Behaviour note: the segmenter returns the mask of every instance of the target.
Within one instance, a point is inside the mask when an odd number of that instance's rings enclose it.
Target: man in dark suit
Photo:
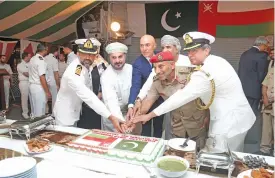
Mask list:
[[[152,65],[149,61],[150,58],[154,55],[154,51],[156,47],[156,43],[154,37],[150,35],[144,35],[140,40],[140,48],[142,55],[141,55],[133,62],[132,83],[128,104],[128,110],[127,117],[130,117],[132,115],[133,109],[135,102],[141,102],[137,97],[142,87],[146,81],[150,74],[152,70]],[[153,136],[156,137],[160,138],[162,136],[163,116],[164,115],[157,117],[156,116],[153,120]],[[146,122],[142,127],[142,131],[141,135],[146,136],[151,136],[151,132],[152,122]],[[163,98],[159,98],[154,104],[150,110],[149,112],[154,109],[163,102]]]
[[[256,116],[257,116],[259,103],[262,96],[261,91],[261,84],[265,77],[267,73],[268,62],[267,58],[268,54],[265,52],[268,47],[268,41],[264,38],[266,37],[258,37],[255,42],[253,47],[246,51],[242,54],[240,59],[239,66],[238,74],[242,83],[243,89],[246,96]]]
[[[261,90],[263,81],[267,73],[268,62],[267,58],[268,54],[267,55],[266,51],[268,47],[268,42],[265,37],[258,37],[255,41],[253,47],[246,51],[242,54],[240,59],[239,64],[238,74],[241,81],[244,92],[247,99],[255,115],[259,116],[259,104],[262,97],[262,93]],[[246,138],[246,143],[254,145],[249,145],[249,150],[245,150],[248,152],[255,152],[259,150],[259,146],[261,137],[261,118],[260,120],[258,116],[253,126],[249,131]]]

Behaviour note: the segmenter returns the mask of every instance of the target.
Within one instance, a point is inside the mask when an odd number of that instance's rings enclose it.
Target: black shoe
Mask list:
[[[265,156],[270,156],[270,153],[265,153],[261,151],[258,151],[252,154],[255,154]]]

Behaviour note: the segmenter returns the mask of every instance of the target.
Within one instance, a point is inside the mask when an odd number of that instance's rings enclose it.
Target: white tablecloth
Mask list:
[[[106,175],[104,175],[81,169],[79,168],[84,168],[99,171],[106,172],[117,175],[117,177],[113,176],[113,178],[149,178],[149,174],[146,172],[142,166],[113,161],[105,159],[82,155],[65,151],[65,148],[60,146],[54,146],[53,150],[45,153],[36,155],[34,156],[46,159],[38,164],[38,172],[39,178],[47,178],[43,175],[51,174],[52,172],[51,178],[60,177],[62,176],[54,175],[57,172],[61,174],[64,172],[73,172],[67,174],[72,177],[80,177],[78,176],[71,176],[72,175],[81,174],[78,172],[84,172],[82,178],[89,177],[93,177],[92,174],[99,174],[95,177],[98,177],[105,176],[106,178],[111,177]],[[25,141],[21,140],[11,140],[10,138],[0,137],[0,148],[5,148],[20,152],[27,155],[23,145],[24,145]],[[88,130],[83,129],[68,127],[64,127],[56,126],[55,129],[61,131],[63,131],[80,134],[84,133]],[[187,178],[194,178],[196,173],[189,171],[182,177]],[[266,161],[270,164],[274,164],[275,160],[273,157],[266,157]],[[199,173],[198,178],[211,178],[212,176],[204,175]],[[158,175],[158,177],[162,178],[157,172],[156,168],[151,168],[151,171]],[[248,154],[242,153],[235,153],[241,158]],[[52,171],[52,169],[58,170],[60,171],[56,171]],[[89,172],[91,175],[88,176]]]

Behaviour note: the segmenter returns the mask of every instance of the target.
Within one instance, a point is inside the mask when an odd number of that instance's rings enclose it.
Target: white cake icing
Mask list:
[[[164,140],[162,139],[132,135],[127,135],[116,133],[98,130],[91,130],[68,144],[71,149],[67,150],[85,154],[92,155],[110,159],[127,161],[135,163],[150,164],[154,162],[158,156],[162,155],[164,148]]]

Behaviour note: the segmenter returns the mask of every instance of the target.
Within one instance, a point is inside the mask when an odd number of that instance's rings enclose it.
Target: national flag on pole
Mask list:
[[[18,41],[1,41],[0,39],[0,53],[1,55],[5,55],[7,60],[8,59],[9,59],[14,49],[14,48],[16,45]]]
[[[37,42],[35,42],[27,40],[20,40],[20,51],[21,57],[23,52],[27,52],[31,54],[32,54],[32,56],[36,53],[37,47],[39,43]]]

